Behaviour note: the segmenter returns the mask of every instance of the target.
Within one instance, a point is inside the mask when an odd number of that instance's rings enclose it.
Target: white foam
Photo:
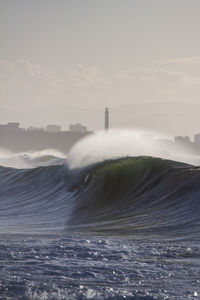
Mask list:
[[[0,149],[0,164],[1,166],[17,168],[21,169],[22,168],[33,168],[39,166],[48,165],[52,164],[60,159],[65,159],[66,155],[56,150],[50,149],[48,149],[40,151],[36,151],[22,152],[14,153],[6,149]],[[46,157],[46,161],[42,159]]]

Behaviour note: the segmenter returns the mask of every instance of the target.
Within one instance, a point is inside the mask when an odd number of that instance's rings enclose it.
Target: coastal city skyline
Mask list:
[[[70,124],[67,130],[62,128],[59,124],[49,124],[44,127],[38,127],[30,126],[27,128],[21,128],[19,122],[10,122],[6,124],[0,124],[0,148],[19,152],[21,151],[44,150],[48,148],[56,149],[62,151],[67,152],[82,138],[95,133],[94,131],[88,130],[87,126],[79,123]],[[145,142],[160,146],[165,147],[170,151],[172,151],[176,148],[180,153],[185,151],[191,154],[198,155],[200,154],[200,133],[196,133],[193,137],[180,135],[172,137],[156,136],[156,133],[142,131],[138,132],[139,136],[145,140]],[[109,126],[109,113],[108,108],[105,108],[104,123],[102,121],[102,131],[108,134],[111,129],[111,132],[117,132],[117,129],[112,130]],[[131,138],[131,132],[129,129],[130,136]],[[135,134],[133,129],[133,136]]]
[[[164,136],[189,136],[191,137],[199,131],[200,125],[199,113],[200,109],[200,104],[174,103],[152,103],[148,104],[133,104],[116,107],[110,107],[111,117],[111,127],[114,128],[128,129],[132,130],[137,129],[159,132]],[[41,110],[21,110],[15,111],[2,108],[0,111],[0,124],[6,124],[11,122],[20,123],[22,128],[35,127],[43,128],[50,124],[57,124],[63,128],[67,129],[72,124],[78,123],[83,124],[90,130],[95,131],[102,130],[104,119],[103,113],[104,108],[100,109],[96,109],[64,108],[53,108],[47,107]],[[43,121],[39,121],[41,116]]]

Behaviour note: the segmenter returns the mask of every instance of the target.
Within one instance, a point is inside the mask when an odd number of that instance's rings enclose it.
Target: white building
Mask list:
[[[54,125],[50,124],[46,126],[46,130],[49,132],[60,132],[61,130],[61,126],[57,125]]]
[[[27,128],[27,131],[45,131],[45,128],[41,127],[41,128],[30,126],[32,127]]]
[[[79,124],[75,124],[73,125],[72,123],[69,127],[69,131],[75,132],[86,133],[87,131],[87,127],[83,125]]]
[[[14,132],[22,130],[21,129],[20,127],[19,129],[20,123],[16,122],[12,122],[14,123],[8,123],[4,125],[0,125],[0,130],[3,131],[9,132],[14,131]]]

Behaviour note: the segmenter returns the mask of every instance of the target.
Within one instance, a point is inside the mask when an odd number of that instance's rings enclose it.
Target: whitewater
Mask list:
[[[150,140],[148,134],[138,131],[118,130],[107,133],[100,132],[83,139],[73,147],[68,156],[52,149],[38,152],[12,153],[4,149],[0,149],[0,266],[0,299],[126,299],[130,300],[177,299],[200,299],[200,279],[200,175],[199,158],[179,149],[171,149]]]

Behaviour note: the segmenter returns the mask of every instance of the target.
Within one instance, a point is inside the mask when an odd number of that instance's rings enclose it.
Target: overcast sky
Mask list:
[[[176,103],[200,103],[200,40],[199,36],[200,22],[200,0],[69,0],[0,0],[0,109],[8,111],[17,111],[20,118],[20,111],[65,108],[103,109],[106,105],[112,108],[126,104],[165,102]],[[29,115],[30,124],[35,121],[35,116]],[[38,124],[42,124],[42,116],[38,117]],[[26,125],[28,121],[21,117],[21,121]],[[53,119],[59,123],[59,114]],[[49,119],[47,115],[45,122]],[[95,127],[95,117],[93,126]]]

